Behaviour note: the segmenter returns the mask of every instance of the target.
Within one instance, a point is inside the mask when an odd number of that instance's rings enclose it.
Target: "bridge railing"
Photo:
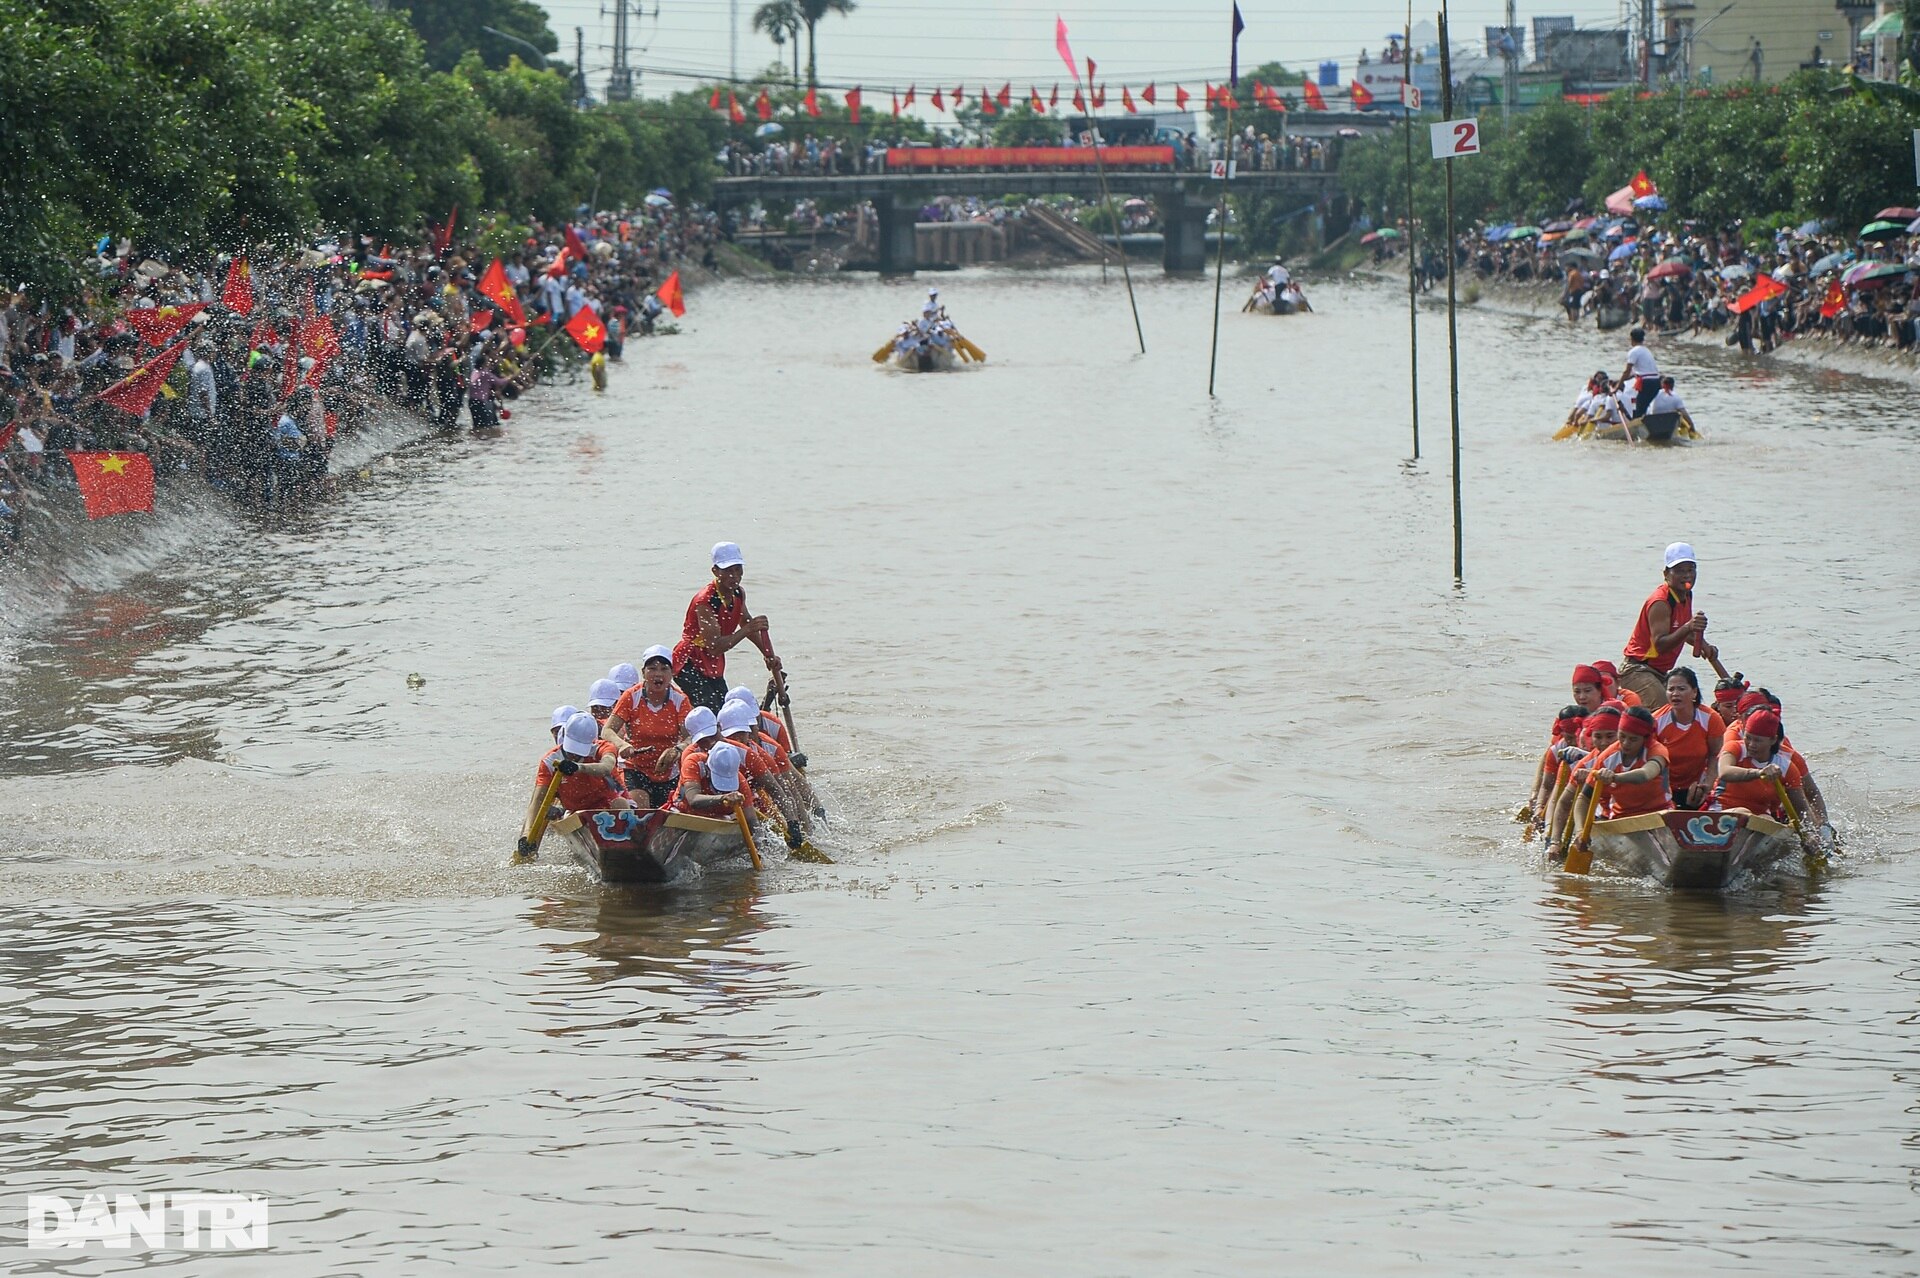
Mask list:
[[[725,177],[779,178],[1092,170],[1094,147],[907,147],[827,145],[811,148],[795,142],[752,151],[734,145],[720,156]],[[1233,156],[1240,174],[1334,171],[1339,141],[1291,135],[1279,138],[1234,139]],[[1223,146],[1181,144],[1101,147],[1101,158],[1109,169],[1203,174],[1226,151]]]

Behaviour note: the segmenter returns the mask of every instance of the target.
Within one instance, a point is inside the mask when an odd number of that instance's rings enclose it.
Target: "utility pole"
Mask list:
[[[1511,109],[1518,92],[1518,64],[1519,46],[1516,31],[1516,9],[1515,0],[1507,0],[1505,18],[1505,71],[1503,89],[1502,118],[1504,124],[1510,120]]]
[[[632,75],[628,59],[629,49],[627,0],[613,0],[615,17],[613,59],[606,97],[609,102],[630,101],[632,96]]]
[[[1654,20],[1654,0],[1640,0],[1640,68],[1643,87],[1650,90],[1653,83],[1654,64],[1652,55]]]
[[[729,81],[737,83],[739,78],[737,58],[738,44],[739,10],[738,0],[729,0]]]
[[[589,94],[584,67],[584,28],[576,25],[576,57],[573,78],[576,107],[583,108],[588,104]]]

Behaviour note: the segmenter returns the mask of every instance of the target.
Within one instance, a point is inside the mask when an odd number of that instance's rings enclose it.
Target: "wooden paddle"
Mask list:
[[[1602,788],[1599,782],[1599,773],[1595,772],[1592,784],[1592,800],[1587,810],[1578,839],[1568,849],[1563,868],[1568,873],[1585,875],[1590,872],[1592,858],[1591,837],[1596,814],[1602,798]]]
[[[529,814],[523,826],[523,833],[516,845],[515,860],[530,860],[537,856],[538,849],[549,821],[551,809],[563,778],[560,768],[556,765],[553,769],[549,782],[537,801],[537,805]]]
[[[1553,440],[1560,441],[1579,435],[1590,434],[1592,429],[1592,419],[1576,408],[1570,412],[1567,422],[1554,434]]]
[[[952,342],[957,349],[977,362],[986,362],[986,353],[976,345],[955,331],[952,335]]]
[[[1816,870],[1825,868],[1828,860],[1824,848],[1817,852],[1805,851],[1806,837],[1800,816],[1791,800],[1782,778],[1776,776],[1773,780],[1776,795],[1788,817],[1789,823],[1796,835],[1802,842],[1804,859],[1809,869]]]
[[[873,362],[884,363],[890,356],[894,349],[894,343],[891,339],[875,351],[871,357]]]
[[[762,859],[754,840],[744,804],[733,807],[733,814],[743,837],[752,864],[756,872],[764,868]]]

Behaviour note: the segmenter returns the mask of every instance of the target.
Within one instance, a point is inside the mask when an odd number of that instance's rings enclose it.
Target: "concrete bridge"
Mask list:
[[[1092,170],[964,171],[728,177],[715,181],[713,199],[715,207],[741,206],[752,202],[785,203],[807,198],[852,203],[872,201],[878,216],[880,270],[889,274],[911,274],[916,264],[915,231],[917,210],[941,196],[1072,195],[1092,202],[1101,198],[1098,174]],[[1206,264],[1205,232],[1209,213],[1218,207],[1219,187],[1206,172],[1109,170],[1106,180],[1116,199],[1135,196],[1152,200],[1164,229],[1163,267],[1169,273],[1204,271]],[[1301,206],[1337,190],[1337,174],[1322,170],[1281,170],[1239,173],[1230,184],[1233,194],[1275,194]]]

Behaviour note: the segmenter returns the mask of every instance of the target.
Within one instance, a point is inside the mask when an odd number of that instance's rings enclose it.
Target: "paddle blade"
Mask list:
[[[791,849],[791,859],[816,864],[833,864],[832,858],[813,845],[810,840],[802,840],[798,848]]]
[[[874,352],[871,358],[873,362],[884,363],[890,355],[893,349],[893,343],[889,341]]]
[[[1560,441],[1569,439],[1580,431],[1581,423],[1574,421],[1569,421],[1553,434],[1553,440]]]
[[[1583,841],[1569,849],[1562,867],[1567,874],[1585,875],[1590,872],[1592,857],[1591,845]]]

